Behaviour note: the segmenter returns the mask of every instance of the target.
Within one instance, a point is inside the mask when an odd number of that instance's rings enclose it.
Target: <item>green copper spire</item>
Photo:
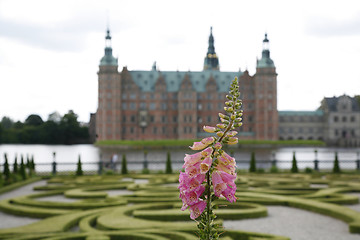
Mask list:
[[[118,62],[117,58],[114,58],[112,54],[111,39],[110,31],[108,28],[106,32],[105,43],[105,54],[101,60],[100,62],[100,66],[118,66]]]
[[[215,51],[214,42],[214,38],[212,34],[212,26],[210,29],[210,34],[208,44],[209,44],[208,49],[208,51],[204,61],[204,70],[219,70],[219,61]]]
[[[273,60],[270,58],[269,41],[267,37],[267,33],[265,33],[265,37],[263,41],[263,42],[262,58],[261,59],[257,61],[257,66],[258,68],[262,68],[275,67]]]

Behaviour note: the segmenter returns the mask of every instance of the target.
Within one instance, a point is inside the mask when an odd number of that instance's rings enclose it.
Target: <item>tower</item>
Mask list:
[[[277,99],[277,75],[275,66],[273,61],[270,57],[269,41],[266,33],[263,41],[262,56],[260,60],[257,60],[256,72],[254,77],[255,83],[255,117],[256,123],[255,130],[256,134],[255,138],[259,140],[265,140],[263,139],[274,140],[278,140],[278,122]]]
[[[121,93],[120,84],[120,75],[118,71],[118,60],[112,56],[112,51],[110,30],[107,28],[105,39],[105,44],[104,55],[100,61],[98,75],[98,107],[96,115],[96,130],[97,140],[101,140],[118,139],[120,138],[120,107],[120,91]]]
[[[204,62],[204,70],[219,70],[219,61],[215,51],[214,42],[214,38],[212,34],[212,26],[210,29],[210,34],[208,42],[208,49]]]

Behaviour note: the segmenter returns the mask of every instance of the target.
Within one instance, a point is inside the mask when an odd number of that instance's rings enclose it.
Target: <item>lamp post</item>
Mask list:
[[[52,169],[52,174],[55,175],[56,175],[57,169],[56,170],[57,164],[55,158],[56,160],[56,152],[53,152],[53,156]]]
[[[317,156],[318,150],[317,152],[317,148],[314,152],[315,153],[314,168],[315,171],[319,171],[318,163],[319,163]]]

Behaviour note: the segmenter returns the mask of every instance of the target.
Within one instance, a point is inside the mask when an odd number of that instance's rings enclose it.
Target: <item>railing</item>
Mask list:
[[[41,176],[54,175],[75,175],[77,168],[77,162],[51,162],[47,163],[39,163],[35,165],[36,174]],[[87,175],[102,174],[112,174],[121,172],[121,160],[114,163],[101,161],[97,162],[85,162],[81,164],[83,172]],[[145,169],[147,169],[151,172],[165,172],[166,164],[166,160],[152,160],[145,159],[140,161],[131,161],[127,162],[127,166],[128,172],[141,172]],[[331,172],[334,165],[334,160],[296,160],[299,171],[308,170],[326,172]],[[292,161],[286,160],[287,161],[281,160],[282,161],[274,160],[256,160],[256,168],[260,171],[270,171],[274,169],[285,171],[291,169],[292,165]],[[348,171],[360,171],[360,160],[353,160],[339,159],[340,169]],[[244,171],[248,171],[250,164],[250,160],[245,161],[237,160],[237,169]],[[175,160],[171,161],[172,169],[175,171],[180,171],[184,162],[181,158],[181,160]],[[0,171],[3,172],[3,165],[0,165]],[[10,164],[11,171],[13,168],[12,164]]]

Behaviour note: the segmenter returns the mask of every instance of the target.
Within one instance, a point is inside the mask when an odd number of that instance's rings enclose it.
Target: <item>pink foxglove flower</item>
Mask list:
[[[179,185],[180,197],[183,203],[181,210],[190,209],[190,219],[196,219],[200,217],[199,226],[199,235],[201,239],[218,239],[219,234],[211,228],[217,224],[212,223],[216,217],[212,210],[212,201],[220,198],[224,198],[231,203],[236,201],[236,186],[235,181],[237,176],[235,159],[226,153],[222,148],[223,143],[234,144],[238,144],[238,138],[234,136],[239,133],[233,129],[242,125],[241,120],[242,113],[240,96],[238,83],[236,77],[231,85],[229,95],[226,95],[227,100],[224,107],[225,113],[218,113],[221,122],[214,127],[210,126],[203,126],[204,131],[208,133],[214,133],[215,136],[202,139],[200,142],[194,142],[190,149],[200,151],[194,154],[185,154],[183,167],[184,171],[180,172],[179,181]]]

